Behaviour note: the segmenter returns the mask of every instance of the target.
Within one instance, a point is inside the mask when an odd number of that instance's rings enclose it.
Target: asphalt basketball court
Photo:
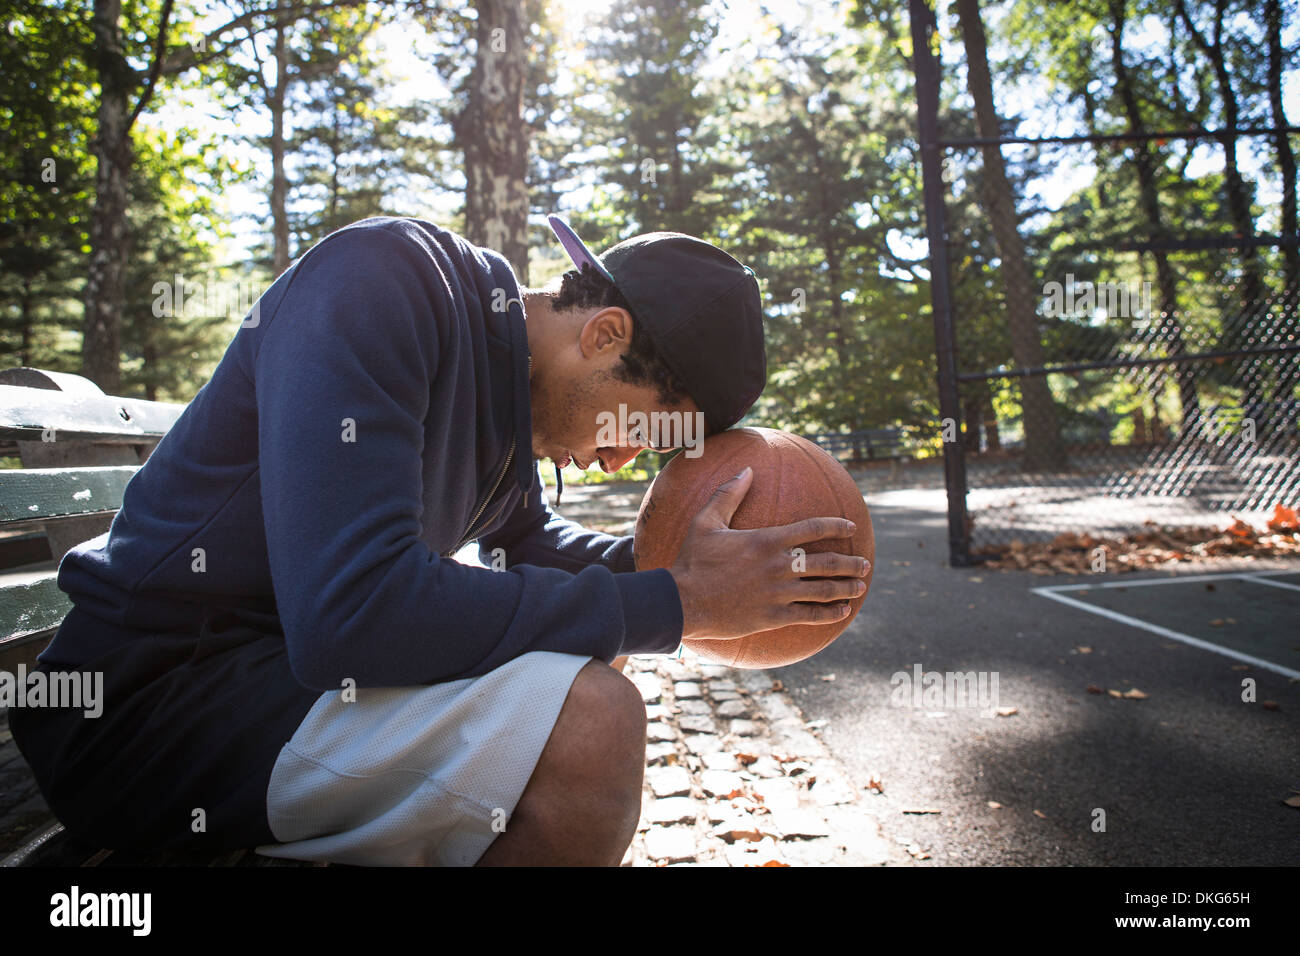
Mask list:
[[[1083,614],[1095,615],[1290,678],[1300,680],[1300,571],[1261,570],[1186,575],[1170,578],[1118,580],[1092,584],[1065,584],[1032,588],[1034,595],[1067,605]]]

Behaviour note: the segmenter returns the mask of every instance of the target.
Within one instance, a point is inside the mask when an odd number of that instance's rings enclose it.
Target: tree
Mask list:
[[[466,182],[465,199],[465,236],[474,243],[502,252],[511,263],[517,275],[526,283],[528,272],[528,245],[527,222],[529,207],[526,179],[530,143],[528,126],[522,121],[529,48],[526,6],[523,0],[476,0],[475,53],[474,68],[469,80],[466,106],[454,123],[456,145],[463,150]]]
[[[80,361],[59,347],[59,331],[80,318],[73,311],[84,281],[83,250],[89,243],[88,229],[93,187],[93,165],[89,144],[93,131],[93,117],[86,105],[93,77],[81,55],[90,40],[88,25],[73,9],[21,2],[14,5],[5,30],[0,30],[0,155],[6,157],[0,191],[0,305],[8,363],[75,371]]]
[[[1286,131],[1289,125],[1283,102],[1283,75],[1290,59],[1283,48],[1281,38],[1283,23],[1281,0],[1265,0],[1267,85],[1271,124],[1277,131],[1273,138],[1282,187],[1281,220],[1281,234],[1285,266],[1285,309],[1293,313],[1300,298],[1300,227],[1297,223],[1297,164],[1290,142],[1290,136]]]
[[[722,211],[713,188],[724,169],[714,158],[718,131],[705,122],[711,106],[700,89],[698,75],[708,61],[717,26],[716,15],[703,0],[617,0],[588,45],[589,57],[581,76],[581,106],[573,114],[583,133],[578,149],[592,152],[607,211],[602,217],[578,217],[584,230],[609,242],[642,232],[669,230],[700,236],[709,235]]]
[[[1034,309],[1038,299],[1031,281],[1028,263],[1019,230],[1015,198],[1007,177],[999,145],[983,146],[985,191],[988,213],[1001,258],[1001,270],[1005,291],[1005,309],[1011,346],[1017,363],[1023,367],[1035,368],[1043,366],[1043,351]],[[1055,408],[1045,378],[1039,374],[1022,378],[1020,386],[1024,412],[1025,446],[1024,466],[1031,470],[1057,470],[1067,466]],[[979,136],[994,140],[1002,135],[995,108],[984,31],[977,0],[956,0],[966,54],[968,87],[974,101]]]

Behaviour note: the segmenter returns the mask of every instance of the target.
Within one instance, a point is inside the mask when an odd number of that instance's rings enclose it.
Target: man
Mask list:
[[[278,279],[252,309],[215,372],[130,483],[109,532],[68,552],[58,577],[75,606],[40,659],[41,669],[103,672],[103,716],[93,721],[77,711],[16,711],[11,728],[51,807],[71,832],[103,846],[201,851],[254,846],[269,856],[383,865],[619,862],[637,826],[644,757],[644,709],[635,688],[608,664],[625,655],[674,652],[683,636],[731,637],[788,623],[841,620],[866,568],[856,556],[809,555],[805,581],[793,573],[792,546],[850,533],[842,519],[817,520],[781,529],[736,532],[726,528],[753,475],[728,481],[696,520],[674,568],[637,572],[630,539],[592,533],[557,517],[543,500],[534,459],[617,470],[645,447],[646,435],[599,434],[600,412],[699,414],[712,433],[735,424],[761,391],[766,377],[758,287],[752,272],[711,244],[670,232],[636,237],[595,258],[561,219],[551,223],[576,266],[557,289],[521,290],[505,259],[426,221],[392,218],[367,219],[324,238]],[[450,557],[472,540],[497,571],[463,565]]]

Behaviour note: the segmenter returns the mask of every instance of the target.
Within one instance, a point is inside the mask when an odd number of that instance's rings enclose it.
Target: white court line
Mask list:
[[[1117,581],[1104,583],[1056,586],[1034,589],[1036,591],[1062,591],[1119,588],[1185,583],[1232,579],[1240,579],[1248,577],[1261,578],[1268,576],[1295,574],[1300,573],[1300,569],[1283,569],[1248,572],[1228,572],[1213,574],[1182,576],[1165,578],[1144,579],[1133,581]]]
[[[1300,591],[1300,586],[1286,582],[1273,581],[1251,574],[1243,574],[1240,578],[1243,580],[1290,590]]]
[[[1292,669],[1179,632],[1104,608],[1098,607],[1055,592],[1062,590],[1080,590],[1075,586],[1032,588],[1034,593],[1137,628],[1146,630],[1188,645],[1250,664],[1290,678],[1300,679],[1300,672]],[[1131,582],[1135,584],[1170,583],[1178,579],[1162,579],[1154,581]],[[1222,579],[1238,575],[1199,576],[1194,580],[1204,580],[1207,576]],[[1188,577],[1179,580],[1190,581],[1195,579]]]

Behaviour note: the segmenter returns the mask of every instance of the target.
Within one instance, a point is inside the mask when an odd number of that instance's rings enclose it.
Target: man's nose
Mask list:
[[[639,446],[627,446],[616,448],[602,449],[599,454],[603,470],[608,474],[616,472],[636,457],[643,448]]]

